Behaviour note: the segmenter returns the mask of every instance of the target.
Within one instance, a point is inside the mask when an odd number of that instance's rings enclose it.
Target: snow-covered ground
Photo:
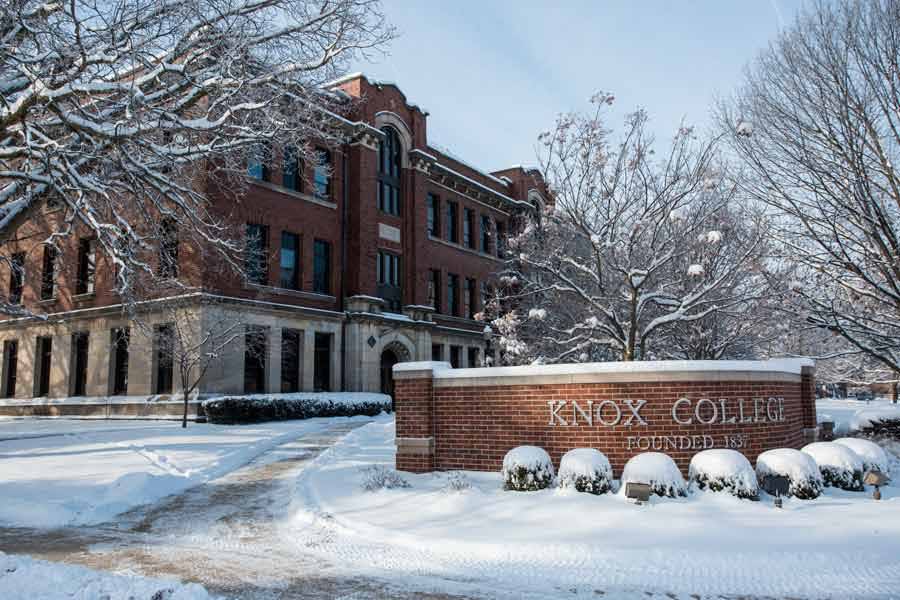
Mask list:
[[[884,418],[900,418],[900,404],[894,404],[886,398],[879,398],[868,401],[863,401],[852,399],[833,399],[824,398],[816,400],[818,422],[831,421],[835,423],[835,432],[841,436],[849,431],[863,427],[873,420]]]
[[[53,527],[103,522],[127,510],[221,476],[243,465],[272,447],[302,434],[320,431],[334,423],[334,419],[316,419],[237,426],[226,426],[192,423],[184,430],[178,422],[152,421],[126,421],[3,419],[0,423],[0,524],[10,526]],[[369,417],[358,417],[361,423]]]
[[[24,556],[8,555],[0,551],[0,585],[4,600],[135,600],[139,599],[156,600],[207,600],[212,598],[202,586],[195,584],[183,584],[172,580],[148,578],[126,573],[114,574],[88,569],[83,567],[32,559]]]
[[[785,499],[783,510],[773,508],[772,498],[762,493],[762,502],[743,501],[722,493],[696,492],[683,499],[653,498],[648,506],[635,506],[619,495],[594,496],[571,491],[505,492],[499,473],[401,474],[411,486],[364,493],[362,484],[373,472],[371,465],[394,466],[394,422],[380,417],[376,422],[357,429],[307,467],[299,479],[293,517],[288,532],[307,551],[314,551],[354,572],[392,579],[427,576],[451,592],[455,585],[473,585],[498,593],[549,595],[561,593],[618,598],[645,591],[682,597],[719,594],[786,597],[893,598],[900,587],[900,487],[885,487],[882,502],[871,500],[871,491],[855,493],[829,489],[817,500]]]

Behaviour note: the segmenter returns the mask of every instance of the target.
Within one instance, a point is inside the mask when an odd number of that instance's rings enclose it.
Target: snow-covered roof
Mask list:
[[[493,181],[502,186],[507,187],[509,179],[505,181],[475,166],[454,153],[445,146],[429,141],[428,146],[449,158],[463,165],[488,179]]]

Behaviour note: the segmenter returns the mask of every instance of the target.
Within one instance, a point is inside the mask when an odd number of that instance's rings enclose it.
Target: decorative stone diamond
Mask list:
[[[370,336],[367,341],[368,345],[372,348],[377,344],[377,340],[374,336]]]

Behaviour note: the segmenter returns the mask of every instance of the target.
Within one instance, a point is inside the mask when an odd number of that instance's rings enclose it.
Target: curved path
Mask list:
[[[287,518],[296,478],[305,465],[350,430],[360,425],[356,423],[339,423],[323,432],[305,435],[270,450],[243,467],[219,479],[118,516],[114,522],[96,526],[47,530],[0,527],[0,549],[9,554],[25,554],[44,559],[79,564],[93,568],[112,571],[131,570],[148,576],[171,577],[203,584],[212,593],[235,599],[287,600],[297,598],[447,598],[443,595],[399,589],[385,581],[351,577],[318,557],[301,555],[296,541],[283,538],[278,524]]]

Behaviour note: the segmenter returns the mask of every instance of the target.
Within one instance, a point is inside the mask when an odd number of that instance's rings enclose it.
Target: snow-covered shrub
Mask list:
[[[825,485],[851,491],[863,491],[863,461],[855,452],[848,447],[834,442],[815,442],[804,447],[802,451],[812,457],[817,464]]]
[[[533,446],[520,446],[512,449],[506,454],[503,461],[502,476],[504,483],[504,489],[519,491],[533,491],[548,488],[554,479],[554,469],[549,454],[541,448]]]
[[[446,474],[445,481],[442,490],[449,493],[456,492],[462,492],[472,488],[472,483],[464,473],[457,471],[451,471]]]
[[[756,472],[759,481],[765,488],[765,480],[770,477],[777,476],[786,477],[790,482],[788,495],[801,499],[815,499],[821,494],[823,487],[822,477],[815,460],[809,455],[796,449],[782,448],[765,451],[757,457]]]
[[[650,485],[651,493],[663,497],[687,496],[687,487],[681,473],[673,459],[664,453],[654,452],[644,452],[636,455],[629,459],[623,470],[621,478],[621,490],[625,489],[627,483],[646,483]]]
[[[716,492],[725,491],[739,498],[757,500],[759,491],[756,474],[749,461],[740,453],[734,450],[726,449],[708,449],[695,454],[689,465],[689,481],[700,490],[708,489]]]
[[[603,494],[610,490],[613,477],[612,468],[606,456],[598,450],[591,448],[578,448],[569,451],[562,457],[557,478],[559,487],[564,488],[572,487],[578,491],[596,494]]]
[[[858,438],[840,438],[834,442],[849,448],[859,456],[863,463],[863,472],[878,470],[885,474],[889,473],[889,460],[886,452],[877,444],[869,440]]]
[[[857,428],[862,433],[871,437],[889,437],[895,440],[900,440],[900,418],[883,417],[881,418],[869,418]]]
[[[380,465],[372,465],[362,468],[363,476],[363,480],[361,486],[364,490],[370,492],[385,489],[408,488],[412,486],[395,471]]]
[[[391,411],[391,398],[387,395],[371,393],[294,393],[292,394],[278,394],[216,397],[205,401],[201,405],[209,422],[220,424],[236,424],[324,417],[365,415],[372,416]]]

